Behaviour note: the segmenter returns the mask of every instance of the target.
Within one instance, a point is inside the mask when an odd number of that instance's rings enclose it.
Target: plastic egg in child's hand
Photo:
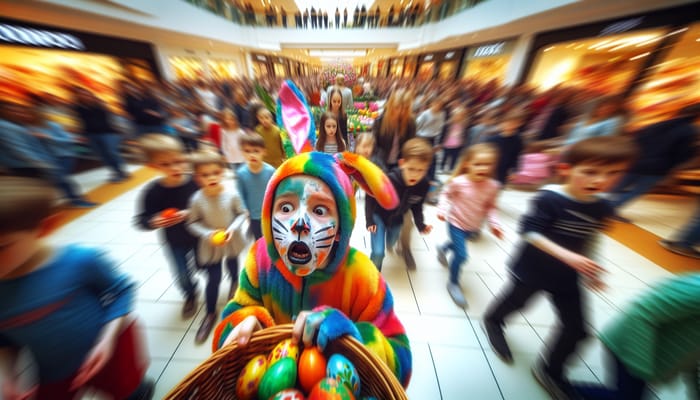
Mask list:
[[[328,360],[326,371],[326,376],[334,379],[348,387],[357,398],[360,393],[360,379],[356,369],[352,363],[345,356],[335,353]]]
[[[288,357],[293,358],[295,363],[296,363],[299,357],[299,346],[292,341],[292,339],[285,339],[277,344],[269,354],[268,357],[268,365],[271,365],[277,361],[283,358]]]
[[[296,360],[287,356],[277,361],[269,366],[260,383],[258,390],[258,399],[268,400],[277,393],[285,389],[293,388],[297,379],[297,371]]]
[[[256,398],[259,385],[267,369],[267,358],[263,355],[258,355],[251,359],[240,372],[236,385],[236,398],[243,400],[251,400]]]
[[[175,217],[177,214],[179,210],[175,208],[167,208],[161,212],[160,216],[165,219],[169,219]]]
[[[211,243],[216,246],[220,246],[224,244],[226,240],[227,236],[225,231],[221,230],[217,230],[219,231],[214,232],[211,237]]]
[[[298,364],[298,378],[301,387],[306,393],[310,392],[314,385],[321,380],[326,377],[326,370],[327,362],[325,357],[321,351],[316,347],[307,347],[302,351]]]
[[[355,400],[354,396],[348,387],[334,379],[330,378],[325,378],[317,383],[313,388],[307,399],[308,400]]]
[[[303,393],[296,389],[285,389],[275,394],[270,400],[306,400]]]

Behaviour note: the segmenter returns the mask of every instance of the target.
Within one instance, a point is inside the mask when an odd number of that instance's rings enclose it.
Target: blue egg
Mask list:
[[[332,378],[346,385],[353,393],[356,398],[359,398],[360,390],[360,379],[356,369],[352,363],[344,356],[340,354],[334,354],[328,359],[326,373],[327,377]]]

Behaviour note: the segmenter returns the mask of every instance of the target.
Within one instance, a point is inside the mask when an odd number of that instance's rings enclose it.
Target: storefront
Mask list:
[[[419,80],[425,81],[433,79],[435,75],[437,66],[437,62],[435,58],[435,54],[431,53],[429,54],[424,54],[419,57],[419,62],[416,77]]]
[[[271,57],[266,55],[261,54],[251,53],[252,62],[253,68],[253,74],[255,79],[259,79],[263,77],[273,76],[274,72],[274,68],[272,65]]]
[[[600,95],[618,95],[628,99],[627,104],[632,120],[629,126],[633,129],[651,123],[683,106],[700,100],[700,23],[693,20],[697,18],[697,9],[696,5],[656,11],[652,14],[642,14],[540,34],[535,37],[531,53],[526,61],[527,83],[541,90],[560,85],[580,88],[596,92]]]
[[[393,77],[398,78],[402,77],[403,71],[404,62],[404,58],[393,58],[395,59],[391,59],[390,64],[389,73],[389,77]]]
[[[441,54],[441,59],[438,66],[438,72],[437,77],[442,80],[453,80],[457,76],[464,51],[461,49],[456,50],[450,50],[445,52]]]
[[[417,69],[418,56],[408,56],[405,60],[405,64],[403,73],[403,77],[406,78],[411,79],[415,77]]]
[[[0,18],[0,82],[0,97],[11,101],[26,102],[31,94],[52,95],[68,102],[72,101],[72,88],[77,87],[87,88],[104,101],[114,113],[122,113],[121,96],[117,90],[119,81],[123,80],[154,81],[160,77],[155,61],[152,44],[69,30],[8,19]],[[60,121],[69,126],[74,125],[76,121]]]
[[[464,55],[463,70],[461,75],[462,79],[474,80],[485,83],[494,80],[501,84],[505,81],[507,70],[515,44],[515,40],[503,40],[469,47]]]

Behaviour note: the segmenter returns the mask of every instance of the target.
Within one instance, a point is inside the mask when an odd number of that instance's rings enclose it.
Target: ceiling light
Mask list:
[[[636,56],[630,58],[629,60],[631,61],[648,56],[650,53],[651,52],[646,52],[641,54],[640,54]]]
[[[322,57],[326,58],[331,57],[363,57],[367,55],[367,50],[309,50],[307,55],[314,57]]]

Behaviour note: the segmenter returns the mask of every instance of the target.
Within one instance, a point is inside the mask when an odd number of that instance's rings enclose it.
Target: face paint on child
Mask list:
[[[317,178],[303,175],[289,177],[280,182],[275,192],[272,216],[272,231],[274,244],[281,258],[292,272],[299,276],[305,276],[310,274],[316,269],[322,269],[326,266],[337,235],[339,217],[335,200],[330,189],[324,182]]]

